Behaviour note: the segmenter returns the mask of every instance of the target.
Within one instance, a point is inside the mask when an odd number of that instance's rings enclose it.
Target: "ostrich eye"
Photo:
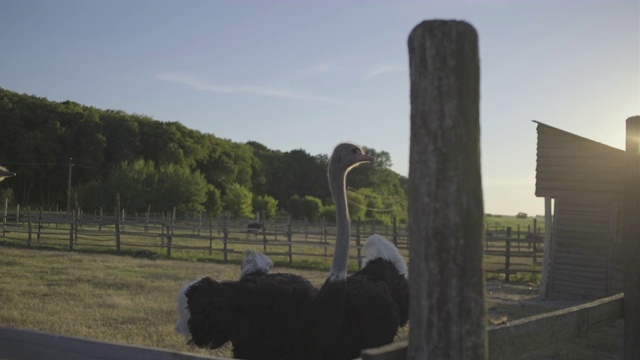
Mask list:
[[[351,151],[352,153],[357,154],[359,151],[359,149],[357,148],[353,148]]]

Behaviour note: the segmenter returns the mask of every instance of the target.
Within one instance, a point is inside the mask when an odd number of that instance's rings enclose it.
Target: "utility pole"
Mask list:
[[[71,156],[69,159],[69,165],[68,180],[67,209],[67,213],[70,213],[71,209],[70,207],[71,201],[71,184],[72,174],[72,170],[73,164]]]

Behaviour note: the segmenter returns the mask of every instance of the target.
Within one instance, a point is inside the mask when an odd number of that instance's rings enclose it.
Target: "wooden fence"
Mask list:
[[[605,326],[623,318],[623,293],[580,305],[516,320],[507,324],[497,326],[493,326],[488,329],[488,353],[491,360],[505,360],[516,359],[521,356],[571,338],[583,336],[590,331]],[[407,359],[408,340],[401,340],[380,348],[363,350],[362,355],[362,360],[403,360]]]
[[[225,262],[239,262],[246,248],[262,251],[281,264],[294,267],[301,266],[320,268],[329,268],[334,246],[335,224],[324,221],[293,221],[287,217],[280,217],[256,223],[251,220],[236,220],[225,218],[209,218],[203,213],[189,214],[177,219],[175,212],[163,213],[130,214],[122,210],[118,211],[119,216],[102,212],[91,214],[36,210],[17,206],[11,212],[6,205],[2,220],[2,238],[31,247],[53,247],[71,250],[88,250],[124,252],[143,257],[192,258]],[[486,271],[508,282],[514,275],[539,274],[543,249],[540,234],[544,231],[536,226],[521,229],[486,225],[485,256]],[[351,247],[351,269],[359,268],[362,257],[361,249],[369,234],[378,233],[386,237],[398,247],[405,258],[409,258],[409,240],[406,226],[399,225],[394,220],[390,226],[368,221],[355,221],[352,227],[354,243]]]

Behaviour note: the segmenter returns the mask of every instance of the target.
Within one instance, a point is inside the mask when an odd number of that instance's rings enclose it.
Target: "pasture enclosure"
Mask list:
[[[489,252],[489,241],[483,242],[483,204],[480,174],[479,139],[479,66],[477,36],[475,29],[463,21],[425,21],[413,30],[409,39],[411,78],[411,132],[409,218],[411,303],[409,340],[393,343],[381,348],[362,351],[362,359],[376,360],[438,358],[473,359],[510,359],[533,346],[544,346],[568,337],[579,336],[595,328],[625,317],[625,359],[637,359],[640,355],[640,299],[640,261],[639,221],[626,221],[624,229],[624,294],[618,294],[582,305],[489,328],[486,323],[484,264],[483,252]],[[202,240],[194,227],[180,230],[172,215],[155,234],[146,236],[160,243],[157,247],[166,248],[166,257],[174,257],[175,252],[208,251],[213,255],[214,227],[209,226],[209,246],[188,243]],[[624,210],[626,220],[639,218],[640,154],[637,147],[640,134],[640,116],[633,119],[633,140],[628,136]],[[268,244],[266,225],[257,232],[243,231],[233,234],[227,220],[217,236],[222,236],[224,262],[237,255],[243,246],[262,242],[266,251]],[[294,237],[294,224],[288,221],[284,231],[273,235],[285,236],[285,240],[274,245],[288,248],[285,253],[273,252],[276,257],[283,256],[293,263],[294,246],[312,246],[326,254],[330,239],[310,241],[321,244],[308,244],[308,237]],[[144,248],[133,240],[123,240],[132,225],[119,221],[120,211],[115,211],[115,243],[118,252],[126,246]],[[69,250],[80,244],[79,223],[75,219],[67,226]],[[505,233],[505,248],[508,259],[514,244],[512,228]],[[28,245],[33,243],[33,227],[30,220],[26,232]],[[10,329],[7,333],[0,333],[0,343],[16,334]],[[355,250],[359,251],[362,233],[357,229]],[[507,261],[503,270],[506,275],[512,275],[511,262]],[[51,340],[46,337],[35,342],[38,346]],[[356,264],[360,259],[359,253],[351,257]],[[549,225],[546,232],[547,244],[551,230]],[[545,265],[549,263],[547,247]],[[400,238],[393,241],[400,247]],[[537,240],[534,232],[534,249]]]
[[[204,213],[186,214],[179,217],[174,213],[163,213],[129,214],[125,211],[119,211],[117,216],[103,212],[88,214],[80,211],[69,214],[63,212],[38,210],[34,211],[17,206],[11,209],[5,204],[2,220],[2,239],[8,243],[31,247],[51,247],[73,251],[90,251],[124,253],[138,256],[238,263],[242,260],[244,250],[250,248],[268,254],[277,264],[292,267],[328,269],[333,255],[335,224],[321,220],[316,222],[294,221],[287,217],[279,217],[259,222],[247,219],[209,218]],[[494,218],[488,218],[485,224],[485,270],[492,277],[508,282],[514,278],[537,281],[543,252],[541,235],[545,230],[535,219],[518,221],[517,228],[506,227]],[[405,258],[409,257],[409,239],[406,226],[400,225],[395,221],[389,226],[373,222],[355,220],[352,225],[352,245],[350,249],[350,270],[357,270],[363,256],[361,249],[369,234],[378,233],[386,237],[396,245]],[[514,222],[503,220],[507,225]]]

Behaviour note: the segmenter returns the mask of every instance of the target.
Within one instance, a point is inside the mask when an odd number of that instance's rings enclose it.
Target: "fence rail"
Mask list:
[[[591,330],[611,323],[623,318],[623,293],[576,306],[513,321],[509,324],[492,327],[488,330],[489,350],[489,358],[493,360],[512,359],[545,346],[577,336],[582,336]],[[125,360],[130,359],[175,359],[182,360],[215,359],[219,358],[180,353],[139,346],[118,344],[41,332],[0,327],[0,358],[22,359],[26,360],[48,358],[57,358],[70,360],[92,358]],[[406,360],[408,341],[402,340],[379,348],[363,350],[361,360]]]
[[[488,329],[489,360],[514,359],[518,357],[561,341],[584,335],[591,330],[607,325],[623,318],[623,305],[624,295],[621,293],[584,304],[516,320],[508,324],[492,327]],[[361,360],[405,360],[407,356],[408,341],[403,340],[379,348],[363,350]]]
[[[328,268],[333,254],[335,225],[325,221],[293,221],[286,216],[260,222],[259,227],[250,220],[237,220],[225,218],[211,218],[198,214],[176,219],[175,213],[128,214],[124,211],[118,211],[118,216],[101,212],[93,214],[34,211],[17,208],[15,212],[5,211],[2,221],[2,236],[6,240],[33,247],[55,247],[71,250],[87,249],[105,251],[125,252],[144,257],[193,258],[226,262],[239,262],[246,248],[259,249],[279,263],[291,266],[307,266]],[[485,248],[485,265],[487,273],[496,274],[507,282],[516,274],[540,274],[540,260],[543,252],[539,229],[523,231],[506,227],[487,226]],[[378,232],[394,243],[407,259],[409,252],[409,241],[406,227],[397,224],[383,225],[374,222],[356,221],[352,227],[354,242],[350,252],[351,269],[359,268],[363,255],[361,250],[367,235]]]

